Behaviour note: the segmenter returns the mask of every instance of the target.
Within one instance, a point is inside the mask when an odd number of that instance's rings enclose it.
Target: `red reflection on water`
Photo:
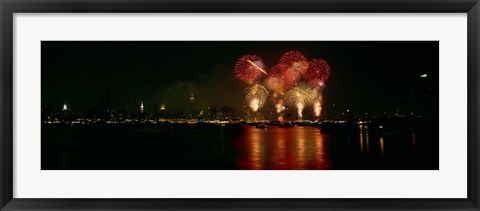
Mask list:
[[[380,144],[380,150],[382,158],[384,155],[384,139],[382,135],[380,138],[380,142],[379,146]]]
[[[274,140],[277,140],[276,141],[271,142],[273,146],[271,147],[272,151],[271,151],[269,159],[277,160],[273,163],[272,164],[271,168],[276,169],[283,169],[288,168],[287,166],[289,165],[287,157],[287,151],[288,151],[286,138],[284,133],[282,132],[278,132],[280,133],[275,133]]]
[[[257,130],[259,131],[256,133],[251,133],[249,138],[250,138],[248,142],[245,143],[247,146],[241,148],[241,150],[247,152],[248,154],[248,160],[244,161],[240,163],[241,168],[256,170],[259,169],[263,169],[263,164],[264,160],[263,156],[264,152],[263,145],[264,144],[262,139],[261,138],[261,130]]]
[[[305,138],[306,140],[305,133],[305,127],[297,127],[296,130],[297,131],[295,145],[296,143],[296,157],[297,169],[305,169],[307,165],[306,150],[307,150],[305,145],[306,143]]]
[[[314,127],[307,127],[281,128],[275,126],[271,126],[266,129],[258,129],[254,127],[246,126],[244,132],[236,141],[236,148],[238,155],[236,162],[237,168],[242,169],[276,169],[280,170],[307,169],[315,170],[320,169],[330,169],[332,166],[329,153],[325,145],[327,139],[325,135],[321,134],[319,129]]]
[[[412,142],[413,154],[416,155],[416,137],[415,133],[412,133]]]
[[[364,149],[363,138],[363,130],[362,125],[359,125],[359,132],[360,148],[361,154],[363,157],[364,153]],[[368,135],[367,136],[368,138]]]
[[[330,155],[327,150],[325,146],[324,136],[320,134],[321,135],[315,136],[315,166],[319,168],[317,169],[329,169],[332,167],[332,163],[330,159]]]

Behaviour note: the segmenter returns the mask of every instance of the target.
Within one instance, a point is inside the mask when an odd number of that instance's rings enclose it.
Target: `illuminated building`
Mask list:
[[[144,105],[143,101],[141,101],[140,108],[140,113],[142,113],[143,115],[144,111]]]
[[[63,122],[69,122],[73,120],[74,119],[74,115],[72,111],[68,108],[67,104],[63,104],[63,106],[62,110],[58,115],[58,119]]]
[[[189,99],[189,101],[191,104],[195,103],[195,99],[193,93],[191,93],[191,95]]]
[[[189,107],[188,116],[191,118],[196,116],[195,107],[195,99],[193,93],[191,93],[189,100]]]

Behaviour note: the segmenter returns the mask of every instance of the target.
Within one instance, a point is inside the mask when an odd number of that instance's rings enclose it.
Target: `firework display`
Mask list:
[[[256,112],[267,104],[267,98],[271,97],[278,119],[283,119],[282,113],[289,108],[294,109],[299,120],[303,118],[303,112],[306,107],[311,108],[312,114],[315,118],[319,118],[321,115],[323,100],[322,92],[331,74],[331,68],[327,61],[322,59],[314,59],[308,60],[301,51],[292,50],[284,53],[280,58],[278,63],[267,69],[263,61],[259,56],[253,55],[246,55],[241,57],[236,63],[234,69],[235,76],[240,80],[250,85],[245,92],[245,100],[252,112]],[[262,74],[266,76],[264,80],[260,82]]]
[[[276,65],[271,69],[271,74],[274,76],[276,76],[282,81],[283,85],[283,90],[287,90],[294,86],[299,77],[298,76],[295,72],[291,71],[288,70],[290,70],[289,65],[288,65],[284,63],[280,63]]]
[[[278,76],[269,76],[265,81],[264,83],[267,88],[273,91],[283,91],[284,89],[284,81]]]
[[[307,61],[306,57],[300,52],[295,50],[290,51],[286,52],[285,52],[280,59],[280,63],[286,63],[284,64],[292,65],[296,63],[296,62],[300,62]]]
[[[238,60],[235,65],[234,71],[237,78],[245,82],[250,84],[254,81],[262,74],[268,75],[267,74],[267,73],[264,69],[264,65],[263,61],[259,56],[253,55],[245,55]]]
[[[285,53],[284,53],[282,57],[280,59],[280,63],[287,65],[286,73],[287,74],[291,75],[297,79],[308,69],[309,65],[308,61],[302,53],[298,51],[290,51]]]
[[[303,116],[303,111],[306,106],[312,104],[313,101],[318,94],[318,90],[313,88],[308,85],[304,83],[299,84],[288,91],[285,96],[285,100],[288,106],[295,108],[296,108],[298,117],[301,119]]]
[[[319,59],[312,59],[309,63],[309,67],[306,71],[302,73],[302,77],[312,86],[321,88],[325,86],[325,83],[328,79],[331,73],[330,65],[329,65],[327,61]]]
[[[261,108],[265,105],[269,92],[264,86],[257,84],[254,85],[249,87],[245,90],[246,96],[245,100],[248,104],[251,110],[254,112]]]
[[[283,105],[283,101],[284,100],[280,99],[278,100],[277,100],[275,105],[276,109],[276,113],[279,114],[285,110],[285,106]]]
[[[323,99],[322,95],[317,95],[315,99],[313,101],[313,109],[314,115],[315,117],[319,117],[321,113],[322,107]]]

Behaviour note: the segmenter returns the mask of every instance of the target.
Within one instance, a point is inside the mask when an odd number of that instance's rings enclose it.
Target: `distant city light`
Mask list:
[[[427,74],[424,74],[420,75],[421,78],[423,78],[427,77]]]
[[[162,104],[160,110],[166,110],[165,106],[166,105]]]
[[[141,101],[140,108],[140,112],[143,113],[144,113],[144,106],[143,101]]]
[[[64,112],[66,110],[68,110],[67,104],[64,104],[63,107]]]

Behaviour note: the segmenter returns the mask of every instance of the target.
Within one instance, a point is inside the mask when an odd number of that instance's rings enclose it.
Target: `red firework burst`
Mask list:
[[[297,51],[289,51],[285,53],[284,53],[280,59],[280,63],[286,64],[288,67],[287,71],[292,72],[288,74],[295,74],[295,77],[299,77],[300,75],[308,69],[309,63],[308,63],[306,58],[305,57],[301,52]]]
[[[290,66],[297,62],[306,61],[308,61],[307,60],[304,55],[301,52],[294,50],[286,52],[285,52],[280,59],[280,63],[282,63],[286,64]]]
[[[297,76],[299,75],[294,72],[289,70],[289,66],[287,64],[283,63],[279,63],[271,69],[271,75],[273,76],[277,76],[282,82],[284,90],[287,90],[294,86],[299,77]]]
[[[304,72],[303,72],[302,76],[307,82],[313,86],[324,86],[327,80],[328,80],[331,73],[331,69],[330,66],[327,61],[320,59],[312,59],[309,63],[309,68]]]
[[[236,63],[234,68],[234,72],[237,78],[247,83],[251,83],[257,79],[262,73],[265,74],[267,73],[264,70],[264,65],[263,61],[259,56],[253,55],[245,55],[240,58]]]
[[[269,74],[271,76],[278,76],[282,75],[284,71],[287,71],[285,70],[289,67],[286,64],[280,63],[274,66],[270,69]]]

